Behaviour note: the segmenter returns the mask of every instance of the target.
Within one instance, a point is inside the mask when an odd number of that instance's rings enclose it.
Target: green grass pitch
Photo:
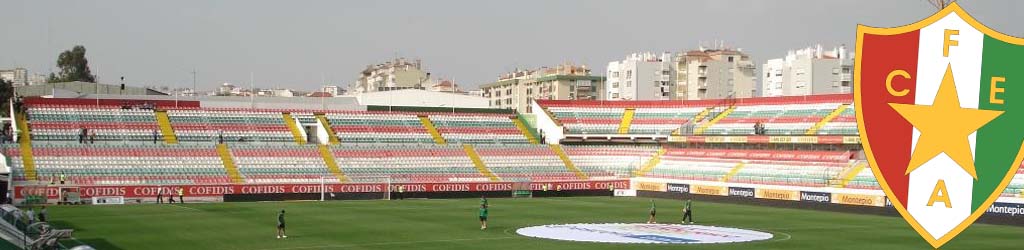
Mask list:
[[[169,205],[81,206],[49,207],[51,222],[59,227],[75,228],[75,239],[101,249],[223,249],[277,250],[302,249],[481,249],[494,250],[585,249],[589,250],[614,249],[931,249],[902,218],[694,201],[695,218],[699,224],[753,229],[776,234],[771,241],[725,244],[667,245],[583,243],[530,238],[515,234],[515,230],[524,226],[571,223],[626,222],[645,223],[649,202],[647,198],[574,197],[569,198],[491,199],[490,224],[486,231],[480,231],[477,218],[478,199],[378,201],[284,202],[224,203]],[[1024,245],[1024,228],[976,223],[942,249],[1018,249]],[[660,223],[679,223],[681,201],[657,199]],[[286,209],[289,239],[275,239],[276,214],[281,209]]]

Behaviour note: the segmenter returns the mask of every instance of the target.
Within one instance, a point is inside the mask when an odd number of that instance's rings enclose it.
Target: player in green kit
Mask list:
[[[652,224],[657,223],[656,220],[656,207],[655,203],[653,199],[651,199],[650,207],[649,212],[649,219],[647,222],[648,224]]]
[[[685,224],[688,220],[690,224],[693,224],[692,209],[692,204],[691,200],[688,199],[684,204],[683,211],[683,217],[682,224]]]
[[[484,206],[488,205],[488,201],[485,196],[481,196],[480,203],[480,205],[484,205]]]
[[[479,217],[481,225],[481,230],[485,230],[487,227],[488,207],[487,203],[486,205],[486,200],[482,200],[482,204],[480,206],[479,213]]]

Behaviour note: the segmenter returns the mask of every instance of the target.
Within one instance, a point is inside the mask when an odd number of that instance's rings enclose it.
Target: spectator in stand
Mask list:
[[[89,138],[89,144],[94,144],[96,135],[95,131],[90,131]]]
[[[224,143],[224,139],[223,132],[222,130],[218,130],[218,143],[222,144]]]
[[[59,177],[60,184],[63,185],[65,184],[67,176],[66,176],[65,172],[62,171]]]
[[[157,144],[158,136],[158,132],[157,130],[153,130],[153,144]]]

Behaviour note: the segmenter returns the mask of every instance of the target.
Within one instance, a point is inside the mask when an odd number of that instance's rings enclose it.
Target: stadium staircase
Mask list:
[[[426,115],[422,115],[418,117],[424,127],[431,135],[436,144],[443,145],[447,144],[446,140],[442,136],[433,123]]]
[[[477,153],[475,149],[472,145],[468,144],[463,144],[463,148],[467,155],[469,156],[475,167],[480,173],[480,174],[485,176],[491,181],[498,181],[499,179],[493,172],[488,169]]]
[[[329,138],[328,139],[330,144],[332,145],[336,145],[340,143],[340,142],[336,134],[331,125],[331,124],[325,116],[324,114],[320,113],[315,115],[316,118],[324,128],[327,133]]]
[[[168,115],[166,110],[156,110],[155,113],[156,119],[164,138],[165,143],[170,144],[177,144],[178,140],[171,125],[170,119]]]
[[[226,144],[221,143],[216,146],[219,155],[223,163],[223,165],[232,183],[237,184],[243,184],[244,180],[235,164],[235,162],[230,150]]]
[[[282,117],[286,125],[289,129],[294,139],[297,144],[302,145],[306,143],[304,136],[299,129],[298,125],[295,120],[290,113],[284,112],[286,113],[282,113]]]
[[[557,127],[564,127],[563,123],[558,119],[556,115],[549,110],[547,106],[541,106],[541,108],[545,115],[547,115],[549,119],[553,121]]]
[[[709,121],[701,124],[701,126],[695,129],[694,134],[703,134],[705,130],[706,130],[713,125],[719,121],[723,119],[733,112],[736,108],[736,106],[729,106],[729,107]]]
[[[841,104],[829,114],[824,117],[805,132],[806,135],[813,135],[817,134],[818,130],[825,126],[828,123],[843,113],[849,106],[849,104]]]
[[[322,145],[322,143],[319,147],[319,151],[330,173],[336,177],[342,183],[346,182],[348,178],[344,174],[338,166],[335,158],[333,153],[327,145]]]
[[[651,172],[660,162],[662,156],[668,151],[664,148],[660,148],[642,167],[642,168],[634,173],[634,177],[641,177]]]
[[[840,175],[841,177],[840,182],[833,187],[841,188],[845,188],[849,183],[853,179],[868,166],[867,162],[862,161],[853,164],[853,166],[848,169]]]
[[[696,121],[700,121],[704,119],[710,113],[713,108],[714,107],[710,107],[705,109],[696,115],[693,120]]]
[[[565,166],[568,170],[576,175],[579,179],[584,180],[590,179],[589,177],[573,164],[573,163],[566,154],[561,146],[557,144],[548,145],[552,151],[559,157]]]
[[[689,121],[686,122],[688,123],[694,123],[702,120],[710,113],[713,108],[714,107],[708,107],[710,108],[706,108],[699,113],[695,115],[693,119]],[[673,130],[671,134],[673,136],[680,136],[682,135],[680,129],[676,128],[678,129]]]
[[[526,138],[530,144],[540,144],[539,139],[534,134],[533,130],[526,126],[524,121],[520,114],[515,117],[510,118],[515,125],[521,132]]]
[[[16,114],[16,125],[20,131],[19,136],[19,144],[22,157],[22,163],[26,180],[32,181],[37,180],[37,173],[35,167],[32,150],[31,137],[25,114],[20,112]]]
[[[746,162],[742,161],[736,164],[726,175],[722,177],[721,181],[723,182],[727,182],[741,170],[746,164]]]
[[[627,134],[629,131],[630,126],[635,114],[635,108],[625,108],[624,112],[617,130],[618,134]]]

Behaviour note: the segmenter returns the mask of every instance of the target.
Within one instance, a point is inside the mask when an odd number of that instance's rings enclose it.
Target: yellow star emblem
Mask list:
[[[962,108],[959,101],[953,76],[950,65],[948,65],[932,106],[891,103],[888,104],[921,133],[907,168],[906,175],[941,153],[945,153],[976,180],[977,176],[973,157],[968,138],[969,135],[1002,114],[1004,111],[998,111]]]

